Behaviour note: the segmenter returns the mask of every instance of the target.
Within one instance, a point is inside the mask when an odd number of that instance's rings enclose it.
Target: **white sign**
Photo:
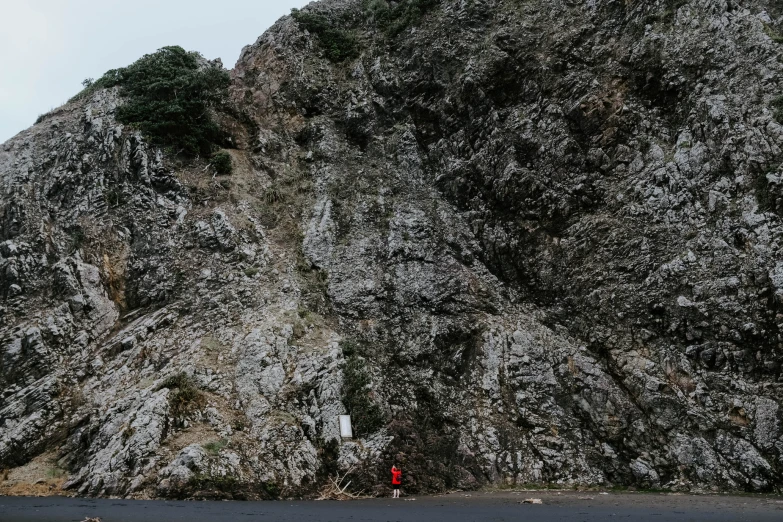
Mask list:
[[[351,418],[349,415],[340,415],[339,418],[340,432],[341,438],[346,439],[352,439],[353,435],[352,433]]]

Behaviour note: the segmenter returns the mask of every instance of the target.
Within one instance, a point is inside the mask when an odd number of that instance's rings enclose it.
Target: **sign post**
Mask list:
[[[350,415],[340,415],[339,417],[340,435],[342,440],[352,440],[353,436],[351,423],[351,419]]]

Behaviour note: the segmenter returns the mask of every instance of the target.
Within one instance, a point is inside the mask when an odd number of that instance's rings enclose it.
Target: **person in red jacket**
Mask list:
[[[394,465],[393,465],[391,469],[392,476],[392,480],[393,498],[400,498],[400,490],[402,482],[401,478],[402,474],[401,470]]]

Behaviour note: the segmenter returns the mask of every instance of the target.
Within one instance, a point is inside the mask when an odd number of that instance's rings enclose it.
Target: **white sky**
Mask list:
[[[98,78],[107,70],[128,65],[143,55],[168,45],[179,45],[186,49],[200,52],[208,59],[221,58],[226,68],[232,68],[244,46],[252,43],[281,16],[289,13],[291,8],[305,6],[308,0],[0,0],[0,144],[34,123],[37,116],[59,106],[81,90],[81,81],[87,77]]]

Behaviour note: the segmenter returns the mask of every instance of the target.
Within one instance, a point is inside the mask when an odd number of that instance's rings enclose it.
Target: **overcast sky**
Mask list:
[[[291,8],[305,6],[308,0],[0,0],[0,144],[31,125],[38,115],[62,104],[79,91],[82,79],[100,77],[106,70],[128,65],[143,55],[168,45],[179,45],[188,50],[196,50],[211,60],[220,57],[227,68],[233,67],[243,46],[250,44],[280,17],[289,13]]]

